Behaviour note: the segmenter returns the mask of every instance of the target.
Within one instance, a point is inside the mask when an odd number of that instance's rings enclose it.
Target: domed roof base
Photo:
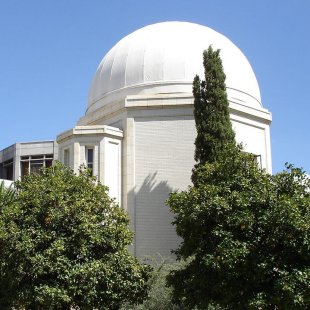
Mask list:
[[[164,22],[142,28],[132,33],[121,40],[108,52],[99,65],[90,90],[87,114],[92,112],[114,101],[124,100],[127,95],[177,94],[182,93],[191,94],[193,77],[197,74],[203,79],[204,71],[202,63],[202,57],[203,51],[212,45],[214,49],[220,49],[225,73],[229,101],[238,102],[248,106],[259,108],[261,104],[259,88],[253,70],[243,53],[229,40],[224,36],[205,26],[184,22]]]

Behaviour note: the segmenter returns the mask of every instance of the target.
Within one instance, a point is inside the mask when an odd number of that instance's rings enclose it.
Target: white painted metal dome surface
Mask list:
[[[192,93],[192,82],[196,73],[204,79],[204,71],[202,63],[202,52],[212,44],[213,49],[221,49],[220,55],[222,59],[225,73],[228,98],[231,101],[255,108],[261,107],[261,101],[259,87],[254,73],[249,62],[244,55],[229,39],[217,32],[205,26],[186,22],[164,22],[147,26],[132,33],[120,40],[105,56],[100,63],[90,88],[87,113],[91,112],[109,103],[123,99],[128,95],[141,95]]]

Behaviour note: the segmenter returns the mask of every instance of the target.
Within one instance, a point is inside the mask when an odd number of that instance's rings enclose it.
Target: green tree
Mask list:
[[[79,175],[75,175],[71,169],[65,167],[57,163],[54,167],[41,170],[39,174],[33,174],[16,183],[17,194],[17,200],[12,208],[7,208],[3,211],[2,228],[0,243],[5,249],[5,255],[0,258],[5,261],[5,265],[2,269],[2,275],[6,285],[10,288],[10,292],[5,297],[3,293],[0,308],[11,307],[18,309],[69,309],[73,308],[88,309],[119,309],[122,303],[126,302],[135,303],[141,302],[146,296],[148,287],[147,282],[150,276],[149,267],[141,264],[128,252],[127,247],[132,241],[133,234],[128,227],[128,215],[108,195],[107,187],[95,183],[93,178],[84,170]]]
[[[142,304],[135,305],[131,305],[125,304],[122,309],[123,310],[180,310],[185,309],[181,306],[172,303],[172,288],[167,286],[166,279],[167,275],[173,270],[179,269],[182,264],[166,260],[161,257],[158,258],[151,258],[149,261],[150,265],[152,265],[153,269],[151,278],[149,280],[149,284],[150,288],[148,296]]]
[[[309,309],[310,257],[309,222],[310,204],[310,182],[303,171],[288,165],[287,170],[277,175],[272,176],[258,168],[253,157],[242,152],[242,148],[236,144],[229,119],[228,106],[223,73],[218,51],[214,52],[211,47],[204,53],[205,81],[201,81],[195,76],[193,91],[195,99],[194,111],[197,133],[195,158],[197,162],[192,175],[193,186],[186,191],[171,194],[167,202],[175,216],[174,224],[177,233],[183,240],[176,252],[177,259],[186,261],[185,267],[172,271],[168,276],[168,283],[173,289],[173,303],[182,303],[190,309],[209,309],[214,306],[228,309]]]
[[[16,193],[13,187],[11,186],[8,188],[6,188],[3,181],[0,181],[0,210],[3,210],[4,207],[13,203],[15,199],[15,193]]]
[[[199,163],[211,162],[216,160],[220,151],[229,143],[235,145],[235,135],[229,117],[229,105],[227,97],[225,81],[226,77],[224,73],[219,50],[213,51],[211,45],[203,54],[203,63],[205,71],[205,80],[200,80],[199,76],[195,76],[193,84],[194,108],[194,113],[197,135],[195,142],[195,160]]]
[[[258,168],[251,156],[243,154],[237,149],[229,148],[219,157],[217,162],[207,163],[197,171],[197,185],[183,192],[171,194],[168,203],[175,216],[175,224],[178,235],[184,240],[176,252],[178,259],[187,259],[188,263],[185,268],[174,271],[168,276],[168,282],[173,288],[174,302],[183,302],[190,308],[207,309],[211,303],[219,304],[225,309],[308,309],[310,305],[310,251],[309,229],[310,225],[310,181],[300,169],[288,165],[288,170],[274,176],[268,174]]]
[[[6,213],[10,210],[12,211],[14,204],[16,200],[16,193],[13,187],[5,188],[4,182],[0,182],[0,309],[5,309],[9,308],[10,303],[9,301],[11,293],[14,289],[11,284],[11,282],[7,276],[6,270],[10,268],[10,263],[6,260],[12,250],[9,247],[10,243],[9,240],[10,236],[7,235],[6,222]]]

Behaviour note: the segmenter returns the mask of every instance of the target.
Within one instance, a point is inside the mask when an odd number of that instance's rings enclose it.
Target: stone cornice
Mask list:
[[[139,95],[133,95],[127,96],[125,100],[116,102],[112,102],[95,111],[84,116],[78,121],[78,125],[94,124],[97,120],[108,119],[129,110],[140,109],[155,109],[192,107],[194,99],[192,95],[187,93],[180,94],[175,94]],[[266,124],[270,124],[272,119],[271,113],[267,109],[250,107],[242,103],[230,100],[229,108],[231,113],[242,116],[245,115],[250,118],[263,120]]]
[[[75,136],[83,136],[87,135],[98,136],[110,136],[116,138],[122,138],[123,136],[123,132],[119,129],[114,127],[103,125],[93,125],[89,126],[77,126],[58,135],[57,138],[57,142],[60,143]]]

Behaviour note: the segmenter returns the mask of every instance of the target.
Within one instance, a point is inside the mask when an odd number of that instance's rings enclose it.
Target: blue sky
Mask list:
[[[126,0],[112,1],[86,0],[12,0],[8,1],[0,0],[0,149],[17,142],[55,139],[57,134],[74,126],[79,117],[84,115],[87,102],[88,89],[99,62],[108,50],[122,37],[143,26],[161,21],[176,20],[194,22],[208,26],[225,35],[243,51],[252,65],[260,86],[263,106],[272,112],[273,118],[271,133],[273,164],[273,171],[277,172],[282,170],[286,161],[302,167],[310,174],[310,147],[309,143],[310,121],[310,0],[262,0],[258,1],[240,0],[158,0],[154,1]]]

